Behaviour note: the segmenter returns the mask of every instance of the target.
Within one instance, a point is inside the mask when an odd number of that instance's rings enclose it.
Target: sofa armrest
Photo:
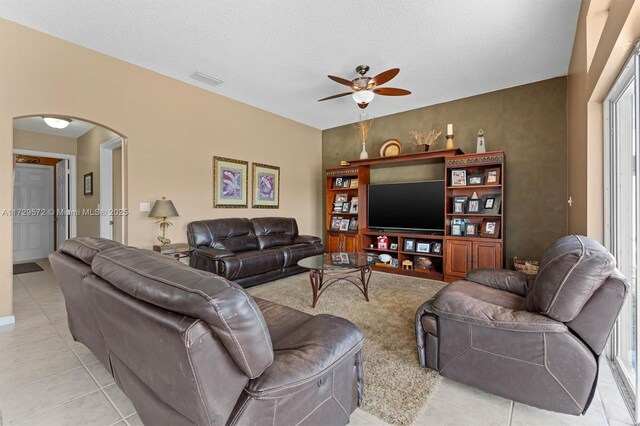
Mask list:
[[[322,241],[319,237],[307,235],[298,235],[294,238],[293,242],[296,244],[314,244],[321,243]]]
[[[467,280],[493,288],[505,291],[525,297],[526,295],[529,284],[528,275],[520,272],[503,269],[480,268],[470,271],[466,276]]]
[[[264,371],[261,376],[250,381],[245,390],[250,395],[254,397],[277,397],[292,394],[308,385],[317,381],[333,370],[351,359],[355,362],[361,361],[361,357],[357,356],[363,347],[364,336],[359,328],[346,319],[330,315],[320,314],[309,319],[286,336],[274,343],[274,362]]]
[[[223,250],[215,249],[208,247],[197,247],[194,252],[197,252],[201,256],[206,257],[212,260],[219,260],[236,255],[232,252]]]
[[[455,282],[444,289],[453,291],[439,291],[429,302],[420,308],[426,312],[430,311],[437,316],[459,322],[505,330],[521,332],[527,332],[564,333],[568,330],[565,324],[542,315],[524,310],[511,309],[485,301],[479,298],[475,298],[473,294],[466,294],[461,291],[454,290]]]

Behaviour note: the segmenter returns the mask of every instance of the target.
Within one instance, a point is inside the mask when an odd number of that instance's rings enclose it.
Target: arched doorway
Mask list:
[[[25,215],[14,215],[14,262],[41,259],[57,248],[65,239],[77,236],[103,236],[126,243],[126,202],[125,197],[126,171],[123,166],[126,156],[126,137],[105,126],[86,119],[48,114],[14,117],[13,145],[14,161],[14,212],[25,212]]]

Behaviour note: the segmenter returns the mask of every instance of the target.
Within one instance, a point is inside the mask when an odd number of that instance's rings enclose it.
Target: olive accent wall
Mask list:
[[[552,79],[426,107],[374,119],[367,143],[369,157],[378,157],[381,146],[389,138],[399,139],[403,147],[403,153],[416,152],[416,148],[409,140],[409,131],[438,128],[444,131],[434,149],[444,149],[446,126],[450,122],[454,124],[455,145],[467,153],[475,153],[478,129],[484,129],[487,151],[504,150],[507,159],[505,197],[506,231],[505,254],[509,268],[514,256],[529,259],[540,259],[544,251],[553,241],[567,234],[567,144],[566,77]],[[352,124],[322,131],[323,168],[338,167],[340,161],[358,159],[362,145]],[[445,170],[442,164],[371,169],[371,183],[403,182],[442,178]],[[373,102],[392,102],[393,99],[377,98]]]

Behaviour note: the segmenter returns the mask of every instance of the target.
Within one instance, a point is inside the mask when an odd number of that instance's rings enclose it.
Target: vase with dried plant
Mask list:
[[[360,120],[355,126],[356,129],[360,137],[362,145],[362,150],[360,154],[360,159],[368,159],[368,154],[366,150],[366,139],[373,122],[373,118],[369,120]]]
[[[442,133],[442,131],[438,129],[433,129],[429,131],[412,131],[408,134],[410,139],[417,147],[418,151],[422,151],[425,152],[429,151],[431,145],[434,145],[439,137]]]

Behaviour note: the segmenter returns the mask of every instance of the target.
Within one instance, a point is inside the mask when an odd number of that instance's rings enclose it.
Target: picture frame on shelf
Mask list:
[[[252,208],[279,208],[280,174],[280,167],[257,163],[252,163]]]
[[[456,196],[452,198],[454,202],[453,207],[453,213],[460,214],[465,214],[467,211],[467,207],[468,197],[466,196]]]
[[[415,239],[404,239],[404,242],[403,251],[408,252],[415,252],[415,243],[416,243]]]
[[[333,216],[331,219],[330,230],[333,231],[339,231],[340,227],[340,223],[342,219],[342,216]]]
[[[343,203],[348,201],[348,194],[345,193],[335,194],[335,200],[334,205],[339,203],[342,205]]]
[[[478,199],[472,199],[468,201],[467,213],[478,214],[481,212],[480,205],[480,200]]]
[[[350,179],[348,178],[343,178],[343,180],[342,185],[343,189],[348,189],[350,184]]]
[[[334,189],[341,188],[342,188],[343,177],[338,177],[334,179],[333,186]]]
[[[350,210],[350,202],[347,201],[342,204],[342,212],[344,213],[348,213]]]
[[[451,226],[451,236],[463,236],[463,224],[457,223],[452,223]]]
[[[432,253],[435,254],[441,255],[442,253],[442,243],[438,242],[434,242],[432,245]]]
[[[380,250],[387,250],[389,246],[389,240],[387,236],[379,236],[376,238],[377,244],[377,248]]]
[[[499,185],[500,183],[500,179],[501,169],[498,167],[494,168],[489,168],[485,170],[485,184],[488,185]]]
[[[467,173],[466,169],[458,169],[456,170],[451,170],[451,186],[466,186],[467,184]]]
[[[350,220],[347,218],[341,218],[339,228],[340,231],[348,231],[349,229]]]
[[[354,214],[358,213],[358,197],[353,197],[351,201],[351,203],[349,213],[353,213]]]
[[[478,185],[483,185],[484,181],[484,175],[480,173],[481,174],[472,174],[468,175],[468,180],[467,185],[471,186]]]
[[[431,251],[431,243],[423,242],[418,242],[416,246],[416,252],[421,253],[430,253]]]
[[[398,259],[396,258],[392,258],[390,264],[391,267],[393,267],[397,268],[398,266]]]
[[[389,250],[390,249],[391,250],[397,250],[398,248],[398,244],[396,243],[392,243],[391,242]]]
[[[470,223],[466,225],[465,230],[465,236],[474,237],[478,235],[477,226],[478,225],[474,223]]]
[[[482,224],[481,235],[484,238],[493,238],[497,239],[500,238],[500,230],[501,220],[497,219],[484,219]]]
[[[358,188],[358,178],[352,178],[350,181],[349,187],[350,189],[354,189]]]
[[[248,185],[249,163],[246,161],[214,156],[213,159],[213,204],[214,208],[248,208]]]
[[[482,214],[492,214],[496,215],[500,213],[501,201],[501,194],[486,194],[481,197],[480,206],[482,210]]]
[[[358,218],[356,217],[352,217],[350,220],[348,230],[351,231],[357,231],[358,229]]]

